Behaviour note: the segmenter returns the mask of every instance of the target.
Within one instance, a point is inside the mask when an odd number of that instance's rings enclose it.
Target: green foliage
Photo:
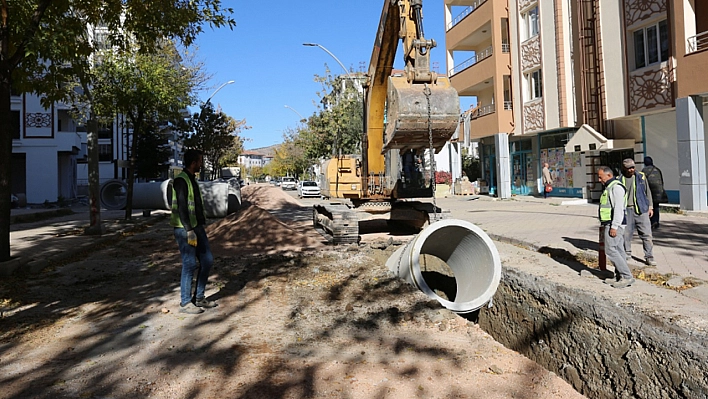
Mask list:
[[[226,166],[225,161],[231,163],[234,157],[237,159],[243,147],[243,141],[238,134],[244,129],[249,129],[245,120],[237,121],[219,110],[215,110],[210,102],[203,105],[199,113],[194,114],[189,123],[191,132],[184,142],[185,146],[199,149],[203,152],[205,160],[212,166],[212,179],[217,178],[222,166]],[[227,160],[223,159],[224,155],[228,155]]]
[[[479,158],[474,157],[469,154],[467,149],[463,147],[462,152],[462,169],[470,181],[475,181],[481,177],[481,164]]]
[[[140,54],[148,54],[159,48],[165,38],[187,46],[191,45],[207,23],[213,28],[225,26],[232,28],[236,23],[230,16],[234,10],[222,7],[221,0],[203,0],[181,1],[155,0],[150,1],[136,0],[13,0],[0,2],[0,73],[0,192],[10,193],[12,141],[12,122],[10,104],[11,87],[21,92],[38,94],[47,109],[55,101],[72,102],[78,95],[77,85],[70,82],[80,82],[84,93],[92,83],[91,56],[97,50],[90,34],[92,27],[103,26],[108,29],[112,43],[117,49],[125,52],[136,51]],[[8,260],[10,255],[9,224],[10,202],[5,195],[0,202],[0,261]]]
[[[323,158],[328,158],[337,154],[361,154],[361,141],[363,129],[363,96],[346,76],[333,77],[328,70],[325,76],[316,76],[314,80],[322,84],[322,91],[317,93],[320,99],[318,112],[310,118],[306,127],[300,131],[300,144],[303,148],[306,157],[313,160]]]
[[[168,137],[165,135],[170,131],[168,126],[165,131],[160,131],[158,124],[152,123],[150,128],[145,130],[145,133],[137,137],[138,143],[136,157],[136,176],[145,179],[153,179],[166,178],[169,167],[169,159],[171,155],[171,149],[168,144]]]

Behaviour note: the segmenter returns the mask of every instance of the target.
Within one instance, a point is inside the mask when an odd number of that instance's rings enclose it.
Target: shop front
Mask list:
[[[582,164],[582,157],[580,152],[565,152],[565,146],[575,129],[564,129],[563,131],[545,134],[539,134],[538,138],[539,142],[539,161],[537,164],[538,172],[538,176],[541,176],[541,170],[546,162],[549,164],[549,169],[553,182],[553,189],[552,196],[562,197],[583,198],[583,188],[585,184],[585,170]],[[540,192],[542,186],[539,178],[537,181],[537,188]]]
[[[532,139],[524,139],[515,141],[509,143],[511,167],[511,193],[514,195],[533,195],[535,187],[534,171],[535,159],[532,149]]]

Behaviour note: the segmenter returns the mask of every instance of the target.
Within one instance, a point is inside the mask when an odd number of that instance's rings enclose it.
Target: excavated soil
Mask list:
[[[158,220],[152,225],[109,246],[82,255],[65,264],[54,265],[38,276],[18,276],[1,282],[2,299],[14,306],[0,318],[0,382],[3,398],[503,398],[582,398],[561,378],[493,340],[475,324],[442,308],[418,291],[390,275],[383,264],[396,248],[382,231],[363,238],[361,246],[330,247],[311,227],[311,211],[278,188],[257,184],[243,189],[244,206],[239,212],[207,226],[215,259],[207,295],[220,305],[199,315],[178,314],[180,259],[167,219]]]

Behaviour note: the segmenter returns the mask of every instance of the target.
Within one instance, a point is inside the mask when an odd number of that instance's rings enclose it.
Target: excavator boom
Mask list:
[[[391,220],[405,220],[421,225],[440,215],[434,204],[397,200],[415,198],[434,197],[432,179],[434,168],[430,166],[426,184],[419,170],[414,172],[409,161],[429,150],[431,159],[453,135],[458,125],[460,112],[458,95],[446,77],[440,76],[430,69],[430,50],[436,46],[435,41],[426,39],[423,28],[422,0],[385,0],[383,6],[368,71],[365,95],[365,122],[361,158],[348,156],[334,158],[324,165],[321,186],[323,198],[347,198],[357,207],[371,213],[390,211]],[[340,203],[315,205],[313,212],[314,225],[333,237],[334,242],[354,242],[358,237],[358,218],[352,216],[355,211]],[[392,74],[399,40],[403,43],[404,71]],[[404,153],[409,163],[403,165],[408,176],[401,176],[401,166]]]

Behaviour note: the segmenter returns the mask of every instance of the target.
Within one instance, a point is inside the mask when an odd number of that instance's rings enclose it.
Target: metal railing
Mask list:
[[[470,114],[470,120],[474,120],[480,117],[491,114],[495,112],[495,104],[491,104],[487,105],[484,105],[476,107]]]
[[[449,30],[463,20],[466,16],[470,14],[475,10],[482,4],[488,0],[476,0],[470,6],[466,8],[455,17],[447,26],[447,30]]]
[[[708,49],[708,31],[706,31],[691,37],[687,38],[688,44],[688,54],[699,51],[703,50]]]
[[[505,53],[509,53],[510,51],[510,44],[508,43],[502,43],[502,52]]]
[[[451,76],[464,70],[489,57],[493,54],[492,45],[479,52],[476,52],[476,54],[468,59],[450,69],[449,76]]]
[[[513,105],[512,101],[504,101],[504,110],[513,110]]]

